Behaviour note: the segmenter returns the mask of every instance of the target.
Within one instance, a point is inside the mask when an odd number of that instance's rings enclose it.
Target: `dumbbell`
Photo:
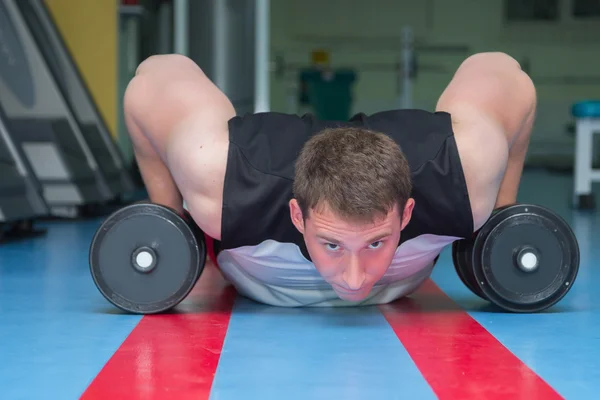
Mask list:
[[[572,230],[565,220],[547,208],[530,204],[513,204],[494,211],[486,223],[471,237],[454,242],[452,248],[453,263],[459,277],[468,289],[478,296],[498,306],[505,311],[527,313],[540,312],[556,304],[566,295],[573,285],[579,270],[580,254],[577,240]]]
[[[91,275],[99,291],[111,303],[124,311],[140,314],[155,314],[169,310],[185,299],[199,279],[206,263],[207,252],[204,235],[188,213],[182,216],[170,208],[148,202],[139,202],[121,208],[107,217],[95,233],[90,246],[89,259]]]

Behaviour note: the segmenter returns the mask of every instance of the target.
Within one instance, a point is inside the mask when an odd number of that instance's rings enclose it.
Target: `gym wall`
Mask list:
[[[355,111],[372,112],[397,106],[399,99],[398,77],[392,65],[399,60],[401,31],[404,24],[412,26],[417,42],[422,45],[449,45],[447,51],[418,52],[418,61],[422,67],[413,85],[413,107],[433,109],[438,97],[463,59],[470,54],[482,51],[505,51],[524,64],[537,86],[539,109],[530,151],[530,160],[540,159],[549,164],[570,164],[573,154],[573,137],[567,133],[567,125],[571,122],[570,107],[573,102],[583,99],[600,97],[600,54],[597,49],[600,38],[600,20],[591,18],[574,19],[569,11],[573,0],[559,0],[561,17],[558,22],[507,22],[504,17],[505,0],[491,0],[476,2],[472,0],[429,0],[420,2],[409,0],[374,0],[370,2],[359,0],[330,0],[326,2],[315,0],[280,0],[271,2],[271,58],[282,55],[286,63],[309,64],[311,50],[321,47],[331,50],[331,65],[352,67],[357,70],[359,79],[355,87]],[[281,77],[273,72],[271,80],[272,110],[288,111],[296,72],[289,71]],[[599,79],[588,79],[575,83],[576,78],[597,75]],[[467,46],[468,51],[450,50],[450,46]]]
[[[114,138],[117,132],[117,38],[118,6],[117,1],[101,0],[45,0],[56,23],[81,71],[84,78]]]

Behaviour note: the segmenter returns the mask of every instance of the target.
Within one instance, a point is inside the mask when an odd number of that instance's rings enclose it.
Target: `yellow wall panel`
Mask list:
[[[118,0],[45,0],[80,70],[111,132],[115,137],[117,130],[117,98],[118,10]]]

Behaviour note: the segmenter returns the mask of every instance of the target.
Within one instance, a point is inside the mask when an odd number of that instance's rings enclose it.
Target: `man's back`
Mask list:
[[[403,231],[388,269],[362,304],[388,302],[413,290],[428,276],[434,260],[442,249],[451,242],[472,233],[472,221],[468,195],[453,134],[450,116],[444,113],[432,113],[415,110],[403,110],[378,113],[371,116],[359,114],[347,122],[320,121],[308,114],[302,117],[277,113],[268,113],[234,117],[229,124],[229,148],[224,185],[221,230],[221,239],[217,244],[219,251],[217,259],[221,270],[240,292],[263,303],[286,306],[355,304],[340,300],[327,282],[314,267],[303,236],[295,227],[290,217],[289,202],[294,196],[293,187],[297,158],[307,140],[326,129],[348,127],[373,130],[388,135],[399,145],[408,160],[416,203],[411,220]]]

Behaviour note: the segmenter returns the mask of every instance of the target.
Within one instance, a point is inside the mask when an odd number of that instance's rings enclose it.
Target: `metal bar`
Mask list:
[[[188,56],[189,50],[189,31],[188,26],[189,22],[188,18],[189,8],[188,0],[174,0],[173,4],[174,10],[174,52],[183,55]]]
[[[265,112],[269,111],[270,105],[269,94],[270,96],[269,81],[269,49],[270,29],[269,24],[270,4],[269,0],[256,0],[255,19],[255,112]]]
[[[228,17],[228,10],[226,1],[220,0],[213,0],[213,20],[216,21],[212,24],[213,44],[214,53],[213,60],[213,71],[214,77],[213,79],[216,86],[225,93],[229,93],[227,76],[228,58],[228,53],[227,49],[229,25],[230,21]]]
[[[120,15],[127,16],[143,16],[145,12],[143,6],[139,5],[120,5],[119,7],[119,11]]]
[[[158,33],[158,44],[157,46],[159,54],[167,54],[172,52],[174,42],[172,37],[173,25],[173,15],[172,4],[168,2],[164,2],[160,4],[158,11],[157,25]]]
[[[400,107],[405,109],[412,108],[412,83],[415,72],[414,70],[416,66],[412,59],[415,57],[413,48],[414,40],[414,36],[412,28],[409,26],[405,26],[402,31],[402,39],[401,54],[402,66],[399,65],[399,80],[401,84],[399,89],[401,94],[400,101]]]
[[[376,72],[402,72],[403,68],[399,62],[389,63],[385,63],[353,63],[339,68],[350,68],[363,71]],[[310,68],[312,65],[305,63],[284,63],[275,61],[275,62],[271,71],[280,73],[289,72],[296,72],[301,69]],[[425,71],[432,73],[451,73],[456,70],[437,64],[417,64],[417,73]]]
[[[529,75],[534,83],[535,84],[552,84],[575,85],[579,85],[600,84],[600,75],[576,76],[541,76],[537,77],[534,75]]]
[[[336,47],[361,48],[365,48],[369,50],[379,51],[385,48],[392,50],[397,50],[403,40],[398,37],[375,37],[353,36],[329,36],[307,35],[297,35],[292,37],[293,41],[313,46]],[[464,44],[442,43],[425,43],[415,38],[413,46],[416,52],[465,55],[470,52],[470,46]]]

